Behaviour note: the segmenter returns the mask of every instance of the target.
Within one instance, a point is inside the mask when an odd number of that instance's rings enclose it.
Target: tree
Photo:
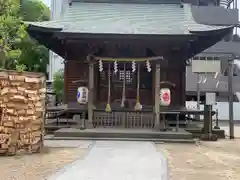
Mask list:
[[[48,21],[50,17],[50,11],[48,7],[45,4],[38,0],[22,0],[22,4],[20,13],[24,21]]]
[[[57,97],[61,99],[62,97],[63,99],[64,91],[64,70],[62,69],[61,68],[58,72],[54,73],[53,82],[53,89],[56,94]]]
[[[49,53],[48,49],[44,47],[45,46],[39,44],[33,39],[27,35],[22,41],[21,44],[21,52],[22,52],[20,57],[19,62],[26,65],[28,71],[33,71],[42,72],[46,73],[47,66],[49,58]],[[46,21],[50,19],[50,11],[48,7],[40,1],[36,0],[22,0],[22,5],[20,13],[23,18],[24,21]]]
[[[26,33],[24,24],[22,23],[22,19],[18,16],[19,14],[19,1],[17,0],[0,0],[0,67],[3,68],[10,69],[14,69],[15,67],[18,62],[17,61],[21,55],[21,50],[19,47],[19,45],[24,38],[25,38],[27,34]]]
[[[42,2],[35,0],[21,0],[22,5],[20,9],[20,0],[0,0],[0,63],[0,67],[8,69],[14,69],[18,66],[25,65],[25,70],[42,72],[46,73],[46,67],[48,63],[48,50],[44,46],[40,45],[34,40],[29,37],[26,31],[26,27],[23,23],[23,21],[40,21],[49,20],[50,15],[50,11]]]

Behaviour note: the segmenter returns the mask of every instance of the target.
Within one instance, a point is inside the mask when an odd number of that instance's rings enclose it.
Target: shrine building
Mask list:
[[[42,44],[65,59],[64,78],[64,102],[76,111],[81,109],[88,114],[88,124],[97,126],[96,119],[99,119],[99,113],[108,113],[101,117],[111,118],[126,122],[126,117],[124,120],[116,113],[137,112],[148,112],[146,119],[150,118],[153,122],[151,127],[160,126],[159,113],[163,111],[165,115],[173,111],[188,111],[185,107],[186,90],[185,86],[186,80],[185,76],[186,66],[188,60],[218,42],[232,30],[233,26],[215,26],[199,24],[195,22],[191,12],[191,5],[182,3],[181,0],[70,0],[66,0],[66,7],[62,17],[56,20],[43,22],[33,22],[29,23],[28,30],[29,34],[40,43]],[[77,89],[80,87],[88,87],[88,101],[85,106],[77,104]],[[170,101],[168,105],[160,105],[160,91],[164,88],[170,90],[170,96],[164,98]],[[122,121],[116,124],[123,126]]]

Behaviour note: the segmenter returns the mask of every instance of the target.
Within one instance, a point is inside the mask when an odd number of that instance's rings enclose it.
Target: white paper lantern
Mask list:
[[[88,101],[88,93],[89,91],[87,87],[79,87],[77,91],[77,102],[80,104],[86,104]]]
[[[169,106],[171,102],[171,94],[170,89],[166,88],[162,88],[161,90],[160,88],[160,105],[165,106]]]

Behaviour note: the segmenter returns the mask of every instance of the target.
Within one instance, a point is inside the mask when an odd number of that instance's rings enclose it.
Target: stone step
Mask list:
[[[154,139],[193,139],[192,133],[188,132],[183,129],[180,128],[177,132],[175,131],[156,131],[149,129],[124,129],[106,128],[102,128],[88,129],[82,130],[75,128],[63,128],[54,132],[54,136],[57,137],[70,137],[99,138],[133,138]]]
[[[196,143],[196,140],[194,139],[162,139],[142,138],[110,138],[92,137],[59,137],[51,136],[47,136],[43,139],[48,140],[84,140],[101,141],[150,141],[156,143],[156,144],[161,143]]]

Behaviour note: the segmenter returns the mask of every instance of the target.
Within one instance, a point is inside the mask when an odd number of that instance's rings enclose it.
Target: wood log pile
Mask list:
[[[43,74],[37,73],[23,72],[21,73],[13,71],[1,71],[0,74],[0,155],[14,155],[20,152],[40,152],[43,145],[44,126],[45,110],[45,101],[46,93],[45,78]]]

